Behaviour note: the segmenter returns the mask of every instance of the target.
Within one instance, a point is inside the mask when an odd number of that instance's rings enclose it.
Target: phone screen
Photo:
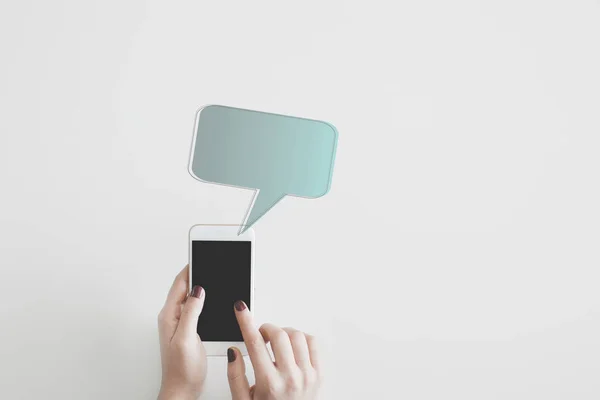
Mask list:
[[[199,285],[205,289],[206,295],[204,306],[198,322],[197,330],[201,340],[209,342],[239,342],[243,341],[242,335],[234,313],[234,302],[242,299],[251,310],[251,241],[233,241],[193,240],[192,245],[192,286]]]

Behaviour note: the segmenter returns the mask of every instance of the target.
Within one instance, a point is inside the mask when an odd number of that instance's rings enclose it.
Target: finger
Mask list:
[[[232,395],[232,400],[251,400],[250,387],[245,372],[245,364],[242,356],[239,350],[235,347],[231,347],[227,351],[228,364],[227,369],[227,375],[231,393]]]
[[[189,267],[187,264],[179,273],[176,277],[170,289],[164,306],[170,308],[174,307],[179,306],[185,301],[188,293],[189,287]]]
[[[264,339],[265,343],[270,343],[274,354],[276,366],[284,370],[289,370],[296,366],[293,349],[288,334],[282,329],[272,324],[267,323],[261,326],[259,330]]]
[[[256,376],[273,376],[276,372],[275,367],[267,350],[266,345],[261,334],[254,325],[252,316],[243,300],[235,302],[235,311],[236,317],[254,369]]]
[[[181,311],[181,306],[187,295],[189,277],[188,279],[189,270],[187,265],[176,277],[170,289],[163,307],[159,315],[159,335],[170,340],[173,336],[176,330]]]
[[[198,319],[202,311],[206,295],[204,289],[200,286],[194,286],[183,307],[183,309],[175,335],[190,338],[195,337],[198,335],[197,331]]]
[[[304,333],[293,328],[282,328],[288,334],[293,351],[295,359],[296,364],[302,368],[306,368],[311,366],[309,351],[306,335]]]
[[[315,337],[310,335],[306,335],[306,338],[309,351],[310,361],[313,367],[321,374],[321,369],[319,353],[319,347],[318,342]]]

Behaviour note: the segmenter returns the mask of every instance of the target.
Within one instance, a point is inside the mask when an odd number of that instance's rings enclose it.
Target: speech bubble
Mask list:
[[[200,181],[255,190],[255,194],[241,225],[239,235],[253,225],[285,196],[294,196],[306,198],[318,198],[328,193],[331,184],[338,134],[335,127],[326,122],[209,104],[197,111],[189,168],[190,174]]]

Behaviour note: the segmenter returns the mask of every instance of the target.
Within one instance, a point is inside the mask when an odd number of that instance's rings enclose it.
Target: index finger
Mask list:
[[[263,338],[260,332],[254,325],[252,316],[246,305],[242,300],[235,303],[235,313],[251,361],[256,375],[261,375],[263,376],[275,374],[276,370]]]

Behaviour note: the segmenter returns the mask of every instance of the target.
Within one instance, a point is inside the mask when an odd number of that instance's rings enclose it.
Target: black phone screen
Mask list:
[[[192,286],[199,285],[204,288],[206,295],[204,306],[198,322],[197,331],[201,339],[208,342],[242,342],[243,338],[234,313],[234,302],[242,299],[251,310],[251,241],[233,241],[193,240],[192,245],[192,278]]]

